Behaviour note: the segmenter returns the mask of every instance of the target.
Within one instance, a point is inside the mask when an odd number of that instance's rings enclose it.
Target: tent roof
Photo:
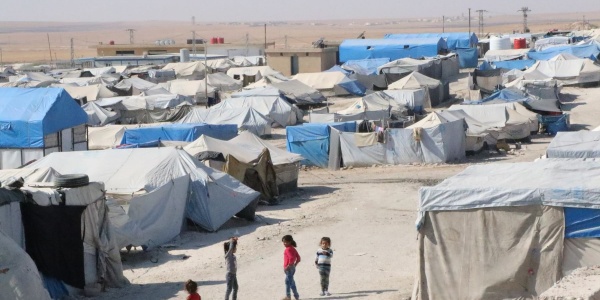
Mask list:
[[[235,124],[242,131],[247,130],[259,135],[270,134],[270,125],[271,121],[268,118],[251,107],[228,108],[222,109],[211,107],[210,109],[196,108],[193,109],[176,123],[196,123],[219,124]]]
[[[290,80],[288,81],[284,81],[271,83],[271,86],[278,89],[289,99],[300,105],[307,104],[314,104],[323,102],[325,98],[319,91],[297,80]]]
[[[114,87],[121,90],[130,90],[131,88],[135,88],[141,91],[149,90],[150,89],[156,86],[156,84],[139,78],[137,77],[130,77],[132,78],[128,78],[124,79],[116,85]]]
[[[438,87],[441,83],[439,80],[428,77],[418,72],[412,72],[411,74],[389,85],[387,89],[418,89],[422,87],[426,87],[433,88]]]
[[[297,80],[303,83],[308,86],[318,90],[322,90],[333,89],[336,84],[351,80],[343,72],[335,71],[331,71],[329,72],[307,73],[300,73],[293,76],[292,79]]]
[[[578,131],[576,132],[558,132],[557,134],[548,146],[546,153],[549,158],[600,158],[600,132],[596,131]]]
[[[385,37],[386,39],[393,38],[410,39],[433,38],[443,38],[447,45],[448,49],[470,48],[478,44],[478,39],[475,33],[465,32],[450,32],[448,33],[414,33],[392,34],[386,34]]]
[[[204,72],[206,68],[202,62],[196,61],[198,62],[190,62],[170,63],[164,66],[161,70],[171,70],[175,71],[176,75],[179,77],[183,76],[184,77],[193,75],[196,72]]]
[[[44,147],[44,137],[55,132],[87,123],[87,115],[83,110],[63,88],[0,88],[0,147],[11,148],[39,148]]]

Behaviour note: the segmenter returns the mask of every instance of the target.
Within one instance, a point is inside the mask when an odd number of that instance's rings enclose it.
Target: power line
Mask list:
[[[487,10],[476,10],[477,13],[478,11],[479,17],[479,25],[478,23],[479,36],[482,37],[484,33],[484,12],[487,12]]]
[[[528,15],[527,13],[531,11],[528,7],[523,7],[519,10],[516,11],[521,12],[522,12],[523,16],[523,33],[527,33],[530,32],[530,31],[527,25],[527,21]]]
[[[134,32],[137,30],[133,29],[127,29],[124,31],[128,31],[129,32],[129,36],[130,44],[134,44]]]

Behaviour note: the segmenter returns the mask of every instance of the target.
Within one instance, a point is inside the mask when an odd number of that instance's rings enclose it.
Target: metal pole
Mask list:
[[[443,34],[445,31],[445,16],[442,16],[442,24]]]
[[[47,32],[47,38],[49,51],[50,57],[50,63],[52,63],[52,55],[50,43],[49,35]]]
[[[207,107],[208,105],[209,100],[208,93],[208,87],[207,80],[208,76],[207,57],[207,45],[208,44],[204,43],[204,58],[205,74],[205,78],[204,82],[205,86],[205,95],[207,99]]]
[[[471,32],[471,8],[469,8],[468,11],[468,26],[469,30],[468,32],[469,38],[470,40]],[[472,46],[471,43],[470,46]]]
[[[264,27],[264,49],[265,61],[265,65],[267,65],[267,57],[266,53],[267,47],[267,25],[265,22]]]
[[[3,66],[3,61],[2,52],[2,48],[0,48],[0,66]]]
[[[196,40],[195,31],[192,31],[192,49],[193,47],[192,51],[194,55],[195,58],[196,56]]]

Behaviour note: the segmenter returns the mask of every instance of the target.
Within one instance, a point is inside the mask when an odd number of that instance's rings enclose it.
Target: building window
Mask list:
[[[132,50],[117,50],[116,53],[116,55],[133,55],[136,53]]]

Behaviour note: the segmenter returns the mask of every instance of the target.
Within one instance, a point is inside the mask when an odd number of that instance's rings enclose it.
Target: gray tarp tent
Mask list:
[[[547,158],[600,158],[600,132],[596,131],[579,131],[575,132],[558,132],[549,145],[546,152]]]

